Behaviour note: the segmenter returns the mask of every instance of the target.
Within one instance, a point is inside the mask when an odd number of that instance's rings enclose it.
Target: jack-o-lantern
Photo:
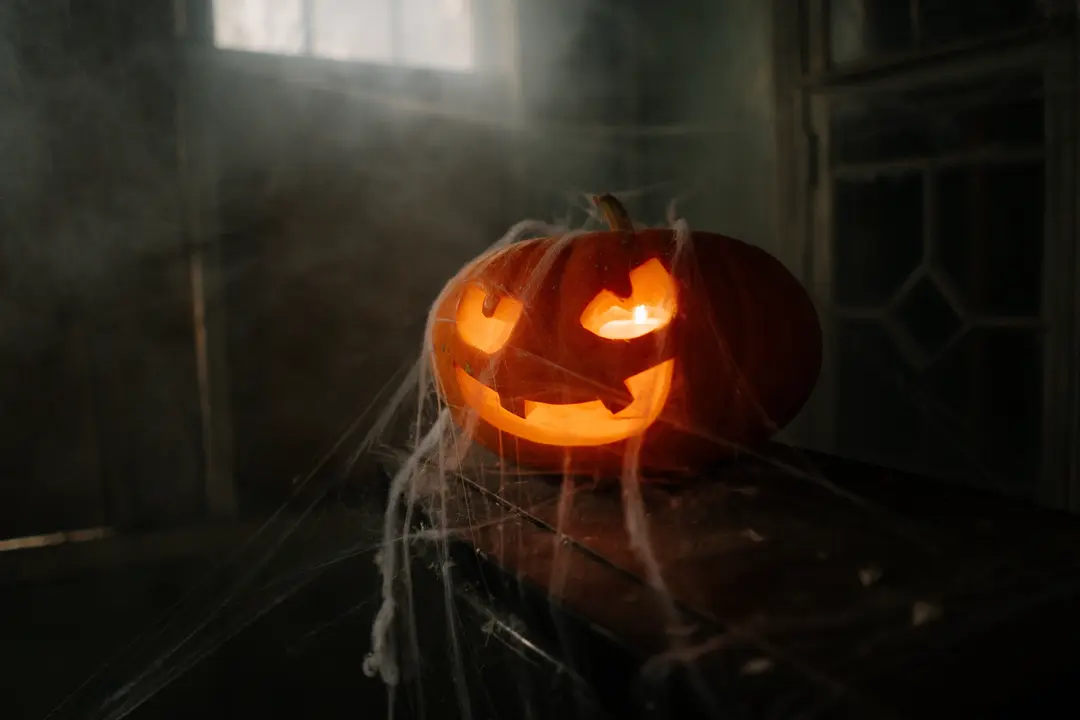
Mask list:
[[[766,440],[798,413],[815,385],[821,367],[822,339],[817,313],[805,290],[780,262],[761,249],[721,235],[695,231],[681,244],[674,229],[634,230],[620,203],[609,195],[595,199],[612,229],[565,238],[538,238],[512,244],[464,267],[444,288],[430,322],[432,362],[439,389],[459,426],[471,430],[471,438],[512,462],[555,471],[616,472],[623,464],[629,440],[640,439],[639,462],[643,469],[672,471],[693,468]]]

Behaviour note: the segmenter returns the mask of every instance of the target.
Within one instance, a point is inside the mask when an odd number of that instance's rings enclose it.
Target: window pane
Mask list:
[[[215,0],[213,4],[215,46],[219,48],[281,54],[299,54],[303,51],[304,37],[302,18],[302,0]]]
[[[920,0],[919,17],[924,43],[934,44],[986,36],[1018,29],[1037,21],[1040,16],[1040,0]]]
[[[393,57],[393,21],[391,4],[394,0],[312,0],[312,55],[331,59],[390,63]]]
[[[962,456],[964,469],[1002,485],[1032,488],[1037,477],[1042,433],[1042,345],[1040,336],[1029,330],[975,328],[929,371],[925,384],[927,391],[937,398],[940,423],[931,437],[931,452],[950,446]]]
[[[869,93],[836,102],[831,120],[832,163],[885,162],[895,160],[930,157],[996,148],[1041,149],[1044,140],[1043,81],[1039,75],[1015,74],[895,93]]]
[[[844,305],[882,305],[889,300],[904,281],[922,262],[923,180],[918,174],[883,175],[873,180],[836,180],[834,187],[834,280],[835,302]]]
[[[468,70],[474,68],[473,23],[472,0],[398,0],[401,14],[402,62],[409,66],[451,70]]]
[[[985,37],[1029,27],[1043,17],[1046,3],[1041,0],[918,0],[912,7],[912,0],[826,0],[829,55],[832,65],[837,66],[913,51],[917,45],[927,48],[957,41]]]
[[[875,322],[846,320],[837,322],[837,380],[839,387],[837,402],[837,440],[840,453],[881,463],[910,467],[919,467],[924,425],[922,398],[912,390],[916,379],[912,370],[901,358],[894,343],[880,324]]]
[[[828,0],[829,33],[829,54],[832,65],[840,65],[912,49],[914,36],[911,19],[911,11],[908,0]]]
[[[938,181],[937,226],[938,261],[959,290],[972,312],[980,315],[1039,316],[1041,311],[1044,217],[1045,213],[1044,168],[1042,163],[1009,166],[956,168],[942,174]]]
[[[893,317],[902,330],[926,353],[930,355],[937,353],[952,339],[961,328],[962,322],[957,310],[946,300],[937,283],[930,278],[924,276],[916,282],[900,300]]]

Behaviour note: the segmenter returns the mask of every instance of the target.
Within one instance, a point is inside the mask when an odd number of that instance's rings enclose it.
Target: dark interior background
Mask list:
[[[426,309],[447,277],[521,218],[584,221],[585,193],[603,189],[633,191],[627,201],[642,218],[661,223],[668,200],[685,194],[682,211],[698,223],[777,250],[775,121],[770,12],[759,3],[680,3],[675,12],[644,3],[525,2],[515,20],[495,2],[476,2],[479,70],[463,74],[214,49],[209,5],[181,4],[186,16],[179,31],[173,2],[46,2],[5,4],[3,288],[3,471],[0,534],[11,537],[63,529],[187,522],[220,508],[273,507],[405,362],[416,356]],[[208,483],[235,487],[216,501]]]
[[[0,557],[26,553],[22,539],[89,529],[115,540],[258,521],[279,506],[344,432],[417,355],[426,310],[447,277],[521,218],[584,222],[584,193],[621,190],[637,218],[659,224],[672,197],[691,224],[739,237],[773,252],[804,280],[819,303],[828,342],[825,373],[812,402],[785,437],[799,445],[995,489],[1022,501],[1078,509],[1077,456],[1077,54],[1075,3],[1038,0],[680,0],[472,0],[477,67],[462,73],[216,48],[208,0],[16,0],[0,4],[0,538]],[[112,582],[101,575],[102,605],[115,601]]]

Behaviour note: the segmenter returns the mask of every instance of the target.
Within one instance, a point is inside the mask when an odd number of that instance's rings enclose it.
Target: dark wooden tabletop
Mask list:
[[[679,717],[974,717],[1030,715],[1032,701],[1080,668],[1080,523],[1077,519],[986,494],[847,461],[778,447],[768,457],[732,462],[699,479],[647,483],[640,486],[651,548],[661,575],[651,575],[630,542],[619,485],[564,484],[558,477],[504,471],[488,461],[472,465],[445,495],[446,522],[463,557],[479,557],[481,603],[498,604],[528,642],[563,655],[562,663],[591,683],[602,705],[617,709],[620,702],[654,708],[658,692]],[[463,585],[473,577],[460,561]]]

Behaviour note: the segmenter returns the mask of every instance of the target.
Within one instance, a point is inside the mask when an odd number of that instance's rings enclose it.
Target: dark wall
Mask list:
[[[778,233],[777,182],[778,170],[772,3],[760,0],[691,1],[676,3],[645,3],[642,46],[642,123],[682,127],[683,133],[658,134],[645,140],[643,183],[671,182],[671,186],[658,194],[660,200],[677,197],[681,211],[694,226],[728,234],[764,248],[782,257],[784,245]]]
[[[640,219],[653,224],[664,222],[669,201],[676,200],[678,211],[695,227],[727,233],[781,255],[783,248],[777,223],[777,160],[772,3],[759,0],[687,0],[676,3],[606,0],[583,3],[565,1],[523,3],[523,74],[530,115],[576,132],[546,133],[542,153],[554,143],[563,144],[563,153],[545,152],[545,160],[533,166],[539,184],[560,189],[563,202],[571,189],[593,191],[599,182],[610,182]],[[558,212],[559,192],[546,196],[548,212]]]
[[[0,537],[113,522],[180,520],[194,515],[201,502],[201,467],[188,274],[176,185],[173,70],[170,3],[64,2],[38,0],[0,4],[0,266]]]
[[[295,475],[305,473],[346,427],[368,409],[404,365],[418,358],[426,312],[444,281],[518,219],[515,147],[509,131],[482,118],[446,118],[432,112],[405,111],[355,94],[364,84],[350,81],[328,91],[307,81],[262,75],[255,57],[214,64],[210,84],[217,99],[209,119],[218,174],[225,293],[212,307],[226,311],[236,470],[243,497],[277,502]]]

